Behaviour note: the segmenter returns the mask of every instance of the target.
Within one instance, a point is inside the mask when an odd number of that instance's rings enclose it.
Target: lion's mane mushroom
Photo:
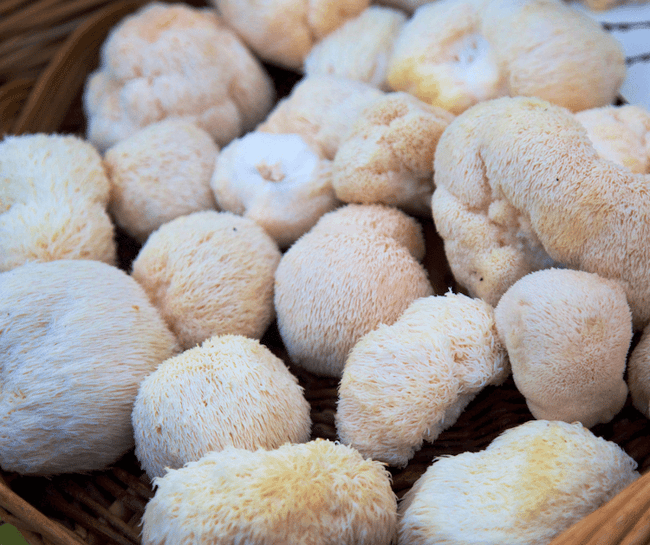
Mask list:
[[[290,95],[278,102],[265,121],[255,129],[264,132],[290,134],[298,134],[324,158],[332,161],[342,140],[363,110],[370,104],[385,94],[375,88],[364,83],[334,76],[316,75],[303,78],[292,90]]]
[[[350,19],[356,16],[369,6],[370,0],[211,0],[226,21],[258,56],[268,62],[296,71],[302,70],[304,59],[316,43]]]
[[[257,60],[214,10],[194,8],[180,3],[169,5],[158,2],[151,2],[123,20],[113,28],[101,49],[100,66],[88,79],[84,93],[84,108],[88,121],[87,138],[102,151],[147,125],[171,117],[185,119],[208,131],[220,147],[252,128],[264,118],[272,106],[275,94],[271,79]]]
[[[215,335],[234,334],[260,339],[273,319],[273,290],[274,274],[281,256],[278,246],[263,229],[252,220],[228,212],[202,211],[174,219],[151,234],[133,262],[132,276],[141,284],[179,339],[183,348],[190,348]]]
[[[0,144],[0,271],[6,271],[32,261],[50,261],[62,259],[91,259],[113,264],[117,260],[113,225],[105,209],[108,201],[110,186],[98,152],[92,145],[75,136],[52,134],[33,134],[35,135],[7,136]]]
[[[498,339],[492,307],[480,300],[450,293],[444,296],[425,297],[415,300],[393,325],[381,325],[361,338],[348,354],[340,384],[336,420],[337,432],[342,442],[356,448],[365,456],[397,466],[405,466],[424,440],[434,441],[443,430],[455,423],[459,415],[480,390],[490,384],[501,384],[509,372],[505,349]]]
[[[319,375],[340,376],[348,353],[358,339],[382,323],[393,323],[414,299],[433,294],[426,271],[405,246],[395,239],[368,228],[361,228],[356,232],[349,228],[335,229],[329,233],[319,229],[317,224],[314,229],[301,237],[282,257],[275,276],[275,306],[279,331],[293,363]]]
[[[166,468],[178,469],[191,461],[196,461],[209,452],[232,446],[249,450],[277,448],[288,442],[296,443],[309,441],[311,427],[310,408],[296,379],[281,360],[256,340],[241,336],[225,335],[210,338],[201,345],[165,361],[142,382],[135,401],[132,416],[136,448],[135,454],[150,478],[163,476]]]
[[[517,281],[502,297],[495,310],[498,333],[506,347],[511,364],[514,381],[523,395],[532,414],[539,419],[580,422],[588,429],[599,423],[609,422],[625,404],[628,390],[623,377],[632,334],[631,315],[624,291],[617,282],[604,279],[593,273],[559,269],[548,269],[529,274]]]
[[[625,58],[621,44],[588,16],[557,0],[441,0],[418,8],[397,39],[388,69],[388,82],[392,89],[410,92],[422,100],[458,114],[479,102],[503,96],[536,96],[575,111],[602,106],[612,103],[625,77]]]
[[[223,149],[217,160],[210,184],[220,208],[250,218],[262,226],[281,248],[286,248],[312,227],[322,215],[334,209],[339,203],[334,194],[331,178],[331,162],[323,159],[307,145],[303,138],[296,134],[275,134],[260,132],[251,132],[240,139],[236,139]]]
[[[430,214],[430,201],[433,190],[433,166],[435,150],[441,134],[453,119],[453,115],[443,109],[427,105],[411,95],[399,92],[388,94],[374,102],[361,114],[336,153],[332,169],[332,182],[337,197],[344,202],[379,203],[399,207],[416,214]]]
[[[114,462],[134,445],[131,412],[140,382],[162,362],[179,351],[176,340],[139,285],[119,269],[97,261],[75,260],[60,260],[47,263],[29,263],[0,275],[0,385],[0,466],[6,471],[41,475],[98,470]]]
[[[626,105],[618,107],[609,106],[584,110],[574,115],[585,128],[589,137],[600,156],[625,167],[634,173],[650,174],[650,112],[642,107],[634,105]]]
[[[151,232],[172,219],[198,211],[216,208],[210,185],[218,148],[207,132],[188,121],[180,119],[167,119],[149,125],[111,147],[105,154],[104,163],[111,182],[111,200],[109,204],[109,211],[119,226],[140,242],[144,242]]]
[[[327,74],[364,82],[385,91],[389,90],[387,79],[388,60],[392,53],[394,43],[406,20],[406,15],[399,10],[378,6],[370,6],[354,18],[349,20],[314,46],[304,61],[304,70],[306,75]]]
[[[377,204],[366,205],[360,204],[348,204],[322,216],[314,227],[310,230],[310,234],[319,233],[324,234],[341,231],[353,233],[358,233],[362,230],[388,237],[393,239],[406,248],[416,260],[421,261],[425,255],[425,242],[422,227],[417,220],[396,208],[385,205]]]
[[[276,450],[249,451],[228,447],[218,452],[211,452],[198,461],[189,463],[184,468],[169,471],[165,477],[154,479],[155,497],[147,504],[143,517],[143,545],[162,545],[166,543],[211,543],[215,545],[238,543],[261,545],[270,543],[304,545],[329,545],[337,542],[352,545],[389,545],[396,542],[397,514],[396,498],[391,488],[389,474],[380,462],[365,459],[354,449],[321,439],[302,444],[282,446]]]
[[[594,435],[580,424],[535,420],[505,431],[483,451],[438,458],[427,470],[404,497],[399,508],[399,541],[412,545],[465,545],[472,542],[487,545],[540,545],[550,543],[552,539],[573,524],[595,510],[639,477],[636,462],[617,445]]]
[[[646,243],[650,236],[650,195],[648,191],[648,175],[636,174],[599,156],[582,126],[569,111],[536,98],[519,97],[498,99],[477,105],[454,120],[442,135],[436,153],[432,210],[437,229],[444,241],[446,254],[456,279],[473,293],[495,306],[503,293],[516,281],[527,273],[552,266],[554,260],[574,269],[597,273],[602,277],[620,281],[625,289],[636,329],[642,327],[650,321],[650,247]]]

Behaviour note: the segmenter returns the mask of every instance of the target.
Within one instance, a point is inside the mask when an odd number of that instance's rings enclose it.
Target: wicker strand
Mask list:
[[[8,488],[4,482],[0,481],[0,506],[35,530],[36,530],[55,545],[85,545],[73,533],[61,525],[47,517]]]
[[[619,544],[624,537],[634,529],[642,544],[650,542],[650,528],[647,524],[640,527],[634,523],[647,519],[647,515],[650,508],[650,473],[647,473],[628,486],[603,506],[578,522],[552,541],[549,545],[608,545]]]

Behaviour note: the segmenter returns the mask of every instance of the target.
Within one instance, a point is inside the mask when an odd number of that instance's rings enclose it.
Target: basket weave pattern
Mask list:
[[[46,132],[85,134],[85,123],[81,106],[81,95],[86,76],[97,66],[99,49],[109,30],[123,17],[145,4],[147,0],[0,0],[0,131],[1,135]],[[131,451],[110,469],[86,475],[65,475],[50,479],[24,476],[0,471],[0,520],[17,526],[30,544],[39,545],[136,545],[140,543],[140,522],[146,503],[153,495],[152,486]],[[622,446],[639,464],[640,471],[647,474],[603,507],[556,539],[554,545],[604,544],[639,545],[650,541],[650,424],[629,402],[612,423],[592,428],[593,432]],[[394,490],[400,498],[437,456],[484,449],[499,433],[533,418],[511,379],[499,388],[489,387],[472,402],[454,426],[441,434],[434,444],[426,444],[404,469],[391,469]],[[338,380],[314,376],[289,364],[276,328],[272,326],[262,341],[287,362],[292,372],[297,375],[312,408],[313,436],[336,440],[335,418]],[[427,251],[424,263],[436,292],[440,295],[455,284],[445,262],[441,242],[431,222],[424,222]],[[123,233],[117,233],[121,267],[127,270],[140,247]],[[267,66],[276,84],[279,97],[285,96],[300,76]],[[190,2],[194,6],[205,6],[203,1]]]

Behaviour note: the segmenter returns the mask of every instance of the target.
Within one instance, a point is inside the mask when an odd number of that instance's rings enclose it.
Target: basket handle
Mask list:
[[[647,545],[650,541],[650,471],[632,483],[608,502],[592,513],[579,521],[553,540],[549,545]]]

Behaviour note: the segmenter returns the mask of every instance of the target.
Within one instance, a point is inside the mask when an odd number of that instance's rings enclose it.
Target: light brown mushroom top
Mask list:
[[[263,119],[272,107],[275,93],[271,79],[262,66],[234,32],[213,9],[200,9],[181,3],[150,2],[118,23],[111,31],[101,48],[100,67],[89,76],[84,93],[84,109],[88,119],[87,138],[102,151],[147,125],[169,117],[183,118],[208,131],[220,147],[252,128]]]
[[[333,162],[333,186],[338,198],[344,202],[379,203],[402,208],[408,212],[416,214],[430,214],[430,197],[433,191],[433,165],[436,147],[442,132],[455,117],[442,108],[431,106],[406,93],[398,92],[388,94],[372,103],[359,117],[339,148]]]
[[[147,505],[143,517],[143,545],[162,545],[172,543],[210,543],[216,545],[229,545],[237,542],[258,545],[273,543],[299,545],[330,545],[336,543],[355,545],[390,545],[396,542],[397,510],[396,499],[391,487],[389,474],[381,463],[365,459],[354,449],[329,441],[318,439],[304,444],[285,445],[275,450],[258,450],[254,452],[228,447],[222,451],[209,453],[199,460],[155,480],[156,494]]]
[[[539,99],[519,97],[499,99],[477,105],[454,120],[441,137],[436,153],[435,168],[435,189],[432,201],[433,216],[438,230],[445,242],[445,249],[453,274],[473,293],[495,305],[510,285],[529,272],[551,266],[554,260],[571,268],[597,273],[603,277],[619,281],[625,290],[636,329],[650,322],[650,247],[646,243],[650,234],[650,202],[648,175],[636,174],[599,156],[581,125],[569,111]]]
[[[383,323],[393,323],[414,299],[433,294],[426,271],[404,246],[393,239],[368,230],[360,230],[357,234],[343,230],[330,233],[312,232],[305,234],[283,255],[275,275],[275,307],[279,330],[292,362],[318,375],[340,376],[348,353],[360,337]]]
[[[232,446],[249,450],[278,448],[285,443],[301,443],[309,439],[311,429],[310,408],[296,379],[281,360],[257,340],[237,335],[224,335],[210,338],[201,344],[161,363],[141,384],[134,405],[132,417],[137,458],[151,479],[165,475],[166,468],[178,469],[191,461],[196,461],[209,452]]]
[[[375,100],[384,94],[368,84],[339,77],[322,75],[306,76],[295,85],[289,96],[279,101],[265,120],[257,127],[258,131],[275,133],[298,134],[310,145],[319,151],[322,157],[329,160],[333,159],[343,139],[363,110]]]
[[[177,218],[163,225],[149,237],[133,263],[132,276],[141,284],[179,339],[183,348],[190,348],[215,335],[233,334],[246,336],[257,339],[261,338],[274,317],[273,300],[273,288],[274,274],[281,256],[278,246],[263,229],[252,220],[228,212],[204,211]]]
[[[631,313],[622,287],[615,281],[604,279],[592,273],[562,269],[548,269],[531,273],[518,280],[501,298],[495,310],[496,321],[499,334],[507,350],[515,383],[524,396],[533,416],[539,419],[573,422],[579,421],[586,427],[608,422],[621,410],[627,398],[628,390],[624,380],[627,354],[632,337]]]
[[[405,495],[400,504],[399,535],[400,542],[415,545],[480,543],[484,545],[540,545],[550,543],[554,537],[601,506],[638,478],[637,463],[616,444],[596,436],[580,424],[537,420],[520,425],[503,432],[483,451],[443,457],[436,460]]]

